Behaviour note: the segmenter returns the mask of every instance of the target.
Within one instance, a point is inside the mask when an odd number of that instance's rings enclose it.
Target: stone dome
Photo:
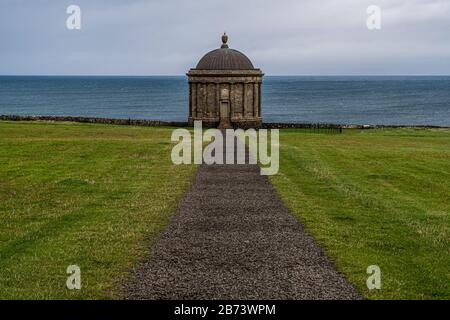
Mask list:
[[[196,69],[201,70],[253,70],[255,69],[252,63],[248,57],[242,53],[236,50],[229,48],[227,44],[228,37],[225,33],[222,37],[222,44],[221,48],[212,51],[206,54],[199,62],[196,67]]]

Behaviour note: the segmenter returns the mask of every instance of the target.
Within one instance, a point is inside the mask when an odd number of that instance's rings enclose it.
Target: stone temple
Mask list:
[[[255,68],[250,60],[242,53],[227,46],[228,36],[224,33],[221,47],[208,53],[200,60],[195,68],[190,70],[187,74],[189,82],[189,124],[193,125],[194,121],[199,120],[203,121],[203,126],[207,127],[230,128],[259,128],[262,122],[261,113],[261,87],[263,74],[261,70]]]

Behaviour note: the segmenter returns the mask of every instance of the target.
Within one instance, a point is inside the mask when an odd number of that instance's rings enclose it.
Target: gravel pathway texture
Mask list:
[[[151,247],[148,259],[138,264],[132,272],[133,280],[124,286],[124,299],[211,299],[252,299],[362,299],[356,290],[336,268],[313,238],[282,202],[266,176],[261,176],[259,166],[247,164],[241,165],[208,165],[202,164],[199,168],[192,186],[180,203],[169,225],[159,238]]]

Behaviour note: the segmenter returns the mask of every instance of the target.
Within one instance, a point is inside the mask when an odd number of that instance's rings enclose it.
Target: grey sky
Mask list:
[[[450,74],[450,0],[225,0],[40,0],[0,0],[0,74],[114,74],[129,75],[182,74],[195,65],[204,53],[220,46],[220,34],[226,30],[230,37],[229,46],[247,54],[254,64],[268,74]],[[66,30],[66,8],[73,3],[82,8],[82,31]],[[382,7],[382,30],[370,32],[366,26],[366,8],[373,4]]]

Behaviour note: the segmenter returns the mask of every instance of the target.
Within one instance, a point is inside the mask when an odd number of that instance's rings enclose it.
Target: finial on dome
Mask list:
[[[228,36],[225,31],[224,34],[222,36],[222,44],[221,48],[228,48],[227,41],[228,43]]]

